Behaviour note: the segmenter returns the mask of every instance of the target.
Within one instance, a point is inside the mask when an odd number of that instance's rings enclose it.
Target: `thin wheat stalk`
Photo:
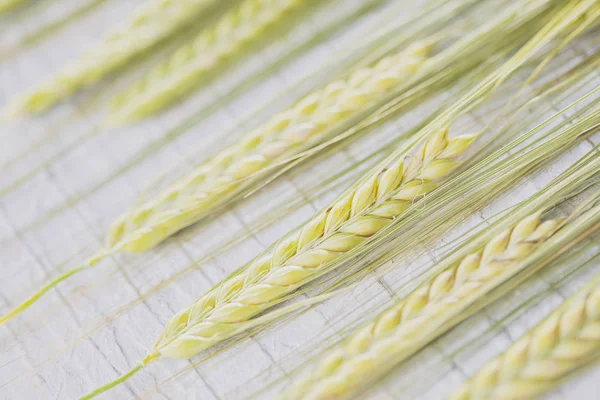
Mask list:
[[[101,250],[89,258],[82,264],[69,270],[47,283],[27,299],[4,315],[0,317],[0,325],[29,307],[49,290],[56,286],[57,284],[82,271],[95,265],[95,264],[111,254],[112,252],[108,250]]]
[[[307,376],[297,382],[283,397],[291,399],[320,399],[343,398],[362,388],[399,362],[394,356],[401,349],[416,345],[415,339],[419,339],[426,326],[439,326],[451,313],[452,309],[458,307],[467,299],[478,294],[479,288],[501,278],[529,256],[561,227],[562,219],[541,221],[539,212],[525,218],[513,227],[497,235],[479,250],[466,256],[459,262],[435,276],[345,340],[320,361],[316,365]]]
[[[114,71],[126,65],[130,60],[164,40],[193,21],[199,14],[209,6],[217,2],[215,0],[154,0],[149,3],[141,6],[134,11],[133,15],[125,25],[109,33],[103,41],[79,58],[70,62],[55,75],[51,77],[34,90],[15,100],[6,111],[6,115],[16,115],[26,113],[39,113],[67,97],[80,88],[94,83]]]
[[[147,75],[120,94],[115,97],[112,103],[113,115],[111,123],[131,122],[150,115],[166,107],[194,90],[198,82],[204,75],[218,67],[226,57],[231,56],[248,43],[254,40],[272,25],[278,23],[285,14],[292,11],[304,1],[302,0],[246,0],[225,14],[213,27],[204,31],[189,43],[180,48],[164,62],[160,63]]]
[[[284,160],[288,159],[306,147],[307,142],[319,142],[324,134],[347,120],[375,102],[407,80],[425,60],[431,45],[416,45],[407,50],[385,58],[372,67],[358,70],[345,80],[336,81],[310,94],[291,108],[276,115],[262,125],[245,135],[239,142],[227,148],[196,168],[191,174],[176,182],[159,195],[120,217],[111,228],[107,246],[130,252],[144,251],[155,246],[173,234],[209,214],[227,201],[227,196],[244,187],[248,180]]]
[[[463,154],[474,140],[475,136],[459,136],[449,140],[445,129],[430,136],[413,154],[407,153],[388,166],[362,181],[354,188],[311,219],[298,230],[291,233],[278,242],[267,252],[259,256],[215,287],[189,307],[173,316],[147,356],[152,360],[161,356],[173,358],[188,358],[247,329],[251,318],[272,306],[304,284],[316,278],[330,265],[366,242],[389,225],[422,197],[433,190],[458,167],[459,163],[456,158]],[[112,387],[111,383],[93,392],[98,394]]]
[[[450,396],[451,400],[500,399],[530,399],[535,398],[556,385],[570,374],[599,356],[600,352],[600,275],[570,298],[533,329],[514,343],[498,357],[484,365],[473,377]]]

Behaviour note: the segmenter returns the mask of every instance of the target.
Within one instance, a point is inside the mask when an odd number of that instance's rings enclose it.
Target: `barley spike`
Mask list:
[[[572,296],[538,325],[524,336],[519,339],[498,357],[485,365],[467,382],[449,397],[453,400],[502,399],[532,399],[553,387],[570,373],[586,364],[600,354],[600,279],[596,278],[593,282]]]
[[[390,224],[415,202],[434,189],[443,179],[456,170],[459,163],[455,159],[467,149],[474,137],[462,135],[448,141],[446,129],[434,134],[413,155],[409,154],[360,182],[357,186],[307,222],[302,228],[282,238],[270,250],[249,263],[236,274],[226,279],[187,308],[176,314],[169,322],[153,350],[163,356],[174,358],[188,358],[240,331],[244,323],[315,277],[329,264],[368,240]]]
[[[478,251],[468,255],[451,267],[444,270],[419,287],[402,300],[379,315],[371,322],[351,335],[318,362],[308,375],[299,380],[282,397],[286,399],[323,399],[344,398],[351,395],[382,374],[392,368],[393,364],[401,361],[393,356],[406,349],[414,350],[416,343],[427,326],[438,326],[439,322],[444,320],[450,311],[464,300],[473,296],[476,291],[484,285],[501,277],[533,253],[538,247],[555,233],[562,223],[561,219],[540,222],[540,214],[536,213],[525,218],[511,228],[495,236]]]
[[[110,32],[103,41],[79,58],[70,62],[55,75],[30,92],[19,98],[6,109],[6,115],[14,115],[32,113],[41,113],[56,103],[71,95],[75,91],[83,87],[94,83],[114,71],[124,66],[131,60],[153,46],[166,39],[184,26],[192,22],[198,15],[203,10],[217,1],[215,0],[154,0],[137,8],[125,25]]]
[[[129,122],[146,117],[164,108],[192,91],[203,75],[219,66],[223,59],[235,53],[246,44],[254,40],[269,27],[279,21],[283,15],[291,11],[303,1],[301,0],[246,0],[225,14],[213,27],[204,31],[195,38],[173,53],[166,61],[159,64],[143,78],[115,97],[112,103],[113,113],[112,123]]]
[[[108,246],[131,252],[144,251],[155,246],[176,232],[198,221],[224,203],[226,196],[243,187],[246,180],[266,170],[271,166],[298,153],[309,140],[318,139],[320,135],[358,112],[407,79],[424,61],[430,45],[417,45],[407,50],[383,59],[374,66],[356,71],[346,80],[336,81],[310,94],[288,110],[283,111],[250,132],[234,145],[225,149],[198,167],[189,175],[174,183],[160,195],[121,216],[111,228],[108,239]]]

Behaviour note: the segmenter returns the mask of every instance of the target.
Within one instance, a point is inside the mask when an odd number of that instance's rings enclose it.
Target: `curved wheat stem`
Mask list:
[[[176,182],[154,199],[137,207],[119,218],[111,229],[107,245],[126,251],[136,252],[143,251],[155,246],[177,231],[197,221],[225,202],[227,196],[240,189],[252,175],[257,175],[282,160],[288,159],[306,146],[307,141],[318,140],[320,135],[351,117],[406,80],[425,59],[429,46],[418,45],[408,50],[386,58],[370,68],[359,69],[346,80],[334,82],[310,94],[291,108],[276,115],[269,121],[250,132],[234,145],[222,151],[207,162],[200,165],[188,176]]]
[[[126,381],[132,376],[144,368],[150,363],[154,361],[158,358],[158,354],[154,353],[151,353],[146,356],[139,362],[130,370],[107,384],[102,386],[87,394],[81,397],[79,400],[88,400],[93,398]]]
[[[113,253],[113,251],[109,249],[100,249],[97,253],[90,257],[83,263],[66,271],[57,277],[47,283],[35,292],[34,294],[4,315],[0,316],[0,325],[27,309],[48,291],[61,282],[78,273],[92,267],[99,262]]]
[[[473,140],[472,136],[462,136],[449,140],[445,130],[430,137],[414,155],[408,155],[363,181],[358,186],[311,219],[300,229],[285,237],[273,246],[270,251],[258,257],[198,300],[190,307],[178,313],[169,321],[163,334],[152,350],[164,356],[176,358],[188,358],[236,333],[252,317],[271,306],[283,297],[309,281],[335,260],[364,243],[390,224],[416,201],[437,186],[441,180],[455,170],[458,164],[455,158],[462,154]]]
[[[283,15],[290,12],[304,0],[246,0],[226,14],[211,28],[204,31],[189,43],[177,50],[167,61],[160,64],[147,75],[124,92],[116,96],[112,103],[114,114],[112,122],[129,122],[143,118],[171,104],[179,98],[193,91],[203,75],[214,69],[227,57],[233,54],[246,44],[255,39],[266,29],[280,20]]]
[[[75,91],[82,87],[93,83],[126,64],[136,56],[162,41],[192,21],[202,11],[217,0],[155,0],[136,9],[133,16],[124,26],[109,33],[103,41],[79,58],[70,62],[55,75],[35,89],[21,97],[9,106],[8,114],[31,113],[39,113],[65,98]]]
[[[540,214],[536,213],[525,218],[513,227],[496,236],[478,251],[468,255],[454,265],[435,276],[392,307],[382,313],[370,323],[353,334],[328,354],[311,370],[310,374],[297,382],[283,397],[291,399],[323,399],[342,398],[350,395],[393,367],[399,360],[395,356],[402,350],[416,346],[415,341],[419,339],[428,326],[436,326],[447,317],[450,311],[464,300],[473,296],[482,286],[500,278],[533,253],[545,241],[553,235],[562,224],[562,220],[540,221]]]
[[[571,372],[582,366],[600,354],[600,281],[597,277],[594,282],[571,297],[566,302],[532,330],[513,344],[497,358],[483,366],[471,379],[450,396],[451,400],[500,399],[532,399],[554,386]]]

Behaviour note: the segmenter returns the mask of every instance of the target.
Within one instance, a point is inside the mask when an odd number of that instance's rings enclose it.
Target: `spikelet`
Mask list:
[[[554,386],[567,375],[599,355],[600,347],[600,277],[570,298],[543,321],[523,337],[519,339],[497,358],[483,366],[471,379],[450,396],[451,400],[502,399],[533,399]]]
[[[276,115],[266,123],[250,132],[234,145],[220,152],[207,162],[199,166],[188,176],[174,183],[156,198],[137,207],[119,218],[112,227],[108,239],[108,247],[118,247],[122,251],[139,252],[152,248],[174,233],[206,216],[226,201],[226,196],[241,188],[252,175],[259,174],[277,162],[291,157],[303,148],[308,140],[319,140],[319,135],[348,119],[365,107],[371,105],[403,82],[424,62],[429,46],[418,45],[382,60],[372,67],[356,71],[346,80],[334,82],[302,99],[293,107]]]
[[[493,238],[478,251],[466,256],[459,262],[438,274],[412,292],[405,298],[378,316],[369,324],[358,330],[318,362],[308,375],[297,382],[283,397],[287,399],[322,399],[343,398],[354,393],[393,367],[395,363],[402,361],[396,357],[400,351],[415,348],[424,331],[430,326],[437,326],[446,320],[454,308],[475,295],[482,286],[499,279],[533,253],[544,242],[553,235],[562,224],[562,220],[540,221],[540,214],[536,213],[525,218],[511,228]]]
[[[121,27],[109,33],[104,40],[81,57],[70,62],[55,75],[51,77],[45,82],[10,105],[6,114],[16,114],[38,113],[42,112],[53,105],[69,96],[75,91],[83,87],[94,83],[114,71],[124,66],[133,58],[172,35],[184,26],[190,23],[207,7],[216,2],[216,0],[153,0],[134,11],[133,16]]]
[[[360,182],[357,186],[307,222],[303,227],[280,240],[270,251],[258,257],[241,269],[239,273],[223,281],[191,306],[176,314],[168,323],[162,337],[157,342],[153,351],[163,356],[177,358],[188,358],[234,334],[248,320],[300,286],[308,282],[332,262],[368,240],[390,224],[414,203],[438,186],[440,182],[457,168],[459,162],[454,160],[468,148],[474,137],[463,136],[448,140],[447,131],[443,130],[431,136],[415,154],[407,155],[396,161],[386,169],[375,174]]]
[[[219,66],[225,58],[232,55],[245,45],[255,39],[268,28],[279,21],[283,15],[290,12],[303,2],[303,0],[246,0],[226,14],[212,27],[204,31],[190,42],[177,50],[169,59],[155,67],[151,72],[122,93],[116,96],[112,103],[113,113],[112,123],[129,122],[146,117],[171,104],[176,100],[192,92],[203,75]]]

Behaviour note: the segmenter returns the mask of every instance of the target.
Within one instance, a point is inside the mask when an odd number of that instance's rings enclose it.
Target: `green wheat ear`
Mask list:
[[[137,8],[130,19],[121,27],[109,32],[104,40],[85,53],[79,58],[71,61],[56,74],[31,91],[16,99],[5,111],[5,115],[9,116],[40,113],[69,96],[78,89],[96,82],[112,72],[127,65],[131,60],[169,37],[189,24],[204,10],[211,5],[215,4],[218,0],[154,0]],[[18,0],[0,0],[0,11],[4,2],[11,4]]]
[[[177,314],[169,321],[161,339],[155,344],[155,351],[164,356],[174,358],[190,358],[205,349],[224,340],[241,329],[250,318],[278,303],[280,299],[294,292],[298,287],[311,281],[336,261],[381,232],[415,203],[432,191],[459,167],[458,159],[469,147],[473,140],[472,136],[461,136],[451,139],[446,138],[448,133],[444,130],[433,135],[416,149],[400,157],[386,168],[356,183],[350,191],[304,224],[300,229],[285,236],[268,252],[261,255],[239,270],[236,275],[225,280],[189,307]]]
[[[172,104],[193,91],[203,76],[217,68],[225,58],[232,55],[245,45],[258,37],[271,26],[279,22],[285,14],[291,12],[306,0],[246,0],[225,14],[214,26],[204,31],[189,43],[180,48],[164,62],[158,65],[146,76],[113,99],[111,123],[115,124],[135,121],[150,115]]]
[[[537,326],[525,335],[514,342],[508,349],[495,359],[484,365],[473,377],[450,396],[450,400],[517,399],[529,399],[537,397],[555,386],[571,374],[597,358],[600,353],[600,275],[568,299]]]

